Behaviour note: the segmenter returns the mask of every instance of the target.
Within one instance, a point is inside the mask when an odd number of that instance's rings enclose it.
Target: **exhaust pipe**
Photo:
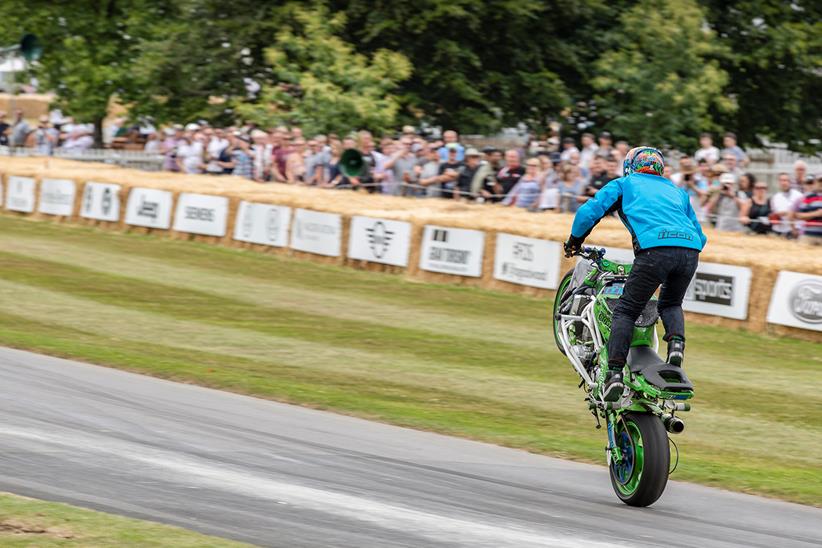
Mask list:
[[[677,417],[666,415],[663,419],[663,423],[666,430],[670,433],[674,434],[678,434],[683,432],[685,428],[685,424],[682,420]]]

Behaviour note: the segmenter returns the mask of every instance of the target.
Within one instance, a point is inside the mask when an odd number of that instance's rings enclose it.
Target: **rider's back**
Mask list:
[[[632,235],[635,249],[643,249],[658,247],[682,247],[702,250],[706,240],[691,205],[687,193],[673,184],[670,180],[656,175],[641,173],[634,173],[627,176],[611,181],[578,210],[572,230],[572,235],[581,236],[587,233],[607,210],[615,210]]]

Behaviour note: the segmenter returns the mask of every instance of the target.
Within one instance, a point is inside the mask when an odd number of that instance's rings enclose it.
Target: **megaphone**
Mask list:
[[[347,177],[359,177],[363,175],[365,170],[365,162],[362,154],[358,150],[351,148],[343,151],[339,161],[339,169],[342,174]]]
[[[43,55],[43,47],[38,38],[34,34],[26,33],[21,39],[20,43],[17,45],[0,48],[0,57],[10,55],[14,55],[18,53],[24,57],[29,62],[38,60]]]
[[[38,60],[43,55],[43,47],[36,36],[33,34],[27,33],[22,38],[20,44],[20,52],[25,59],[30,62]]]

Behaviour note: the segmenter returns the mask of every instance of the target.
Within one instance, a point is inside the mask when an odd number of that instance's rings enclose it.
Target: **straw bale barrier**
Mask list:
[[[497,233],[506,233],[559,242],[567,237],[573,217],[565,214],[547,213],[536,214],[519,209],[485,204],[479,205],[442,200],[426,200],[336,191],[279,184],[261,184],[231,176],[186,175],[166,172],[147,172],[100,164],[57,159],[0,157],[0,172],[6,182],[9,176],[24,176],[34,178],[38,185],[46,178],[72,179],[77,185],[73,215],[64,217],[47,216],[36,212],[31,215],[125,231],[166,233],[174,239],[190,239],[263,252],[284,254],[316,261],[378,271],[402,273],[409,278],[423,281],[453,283],[542,296],[552,291],[494,279],[493,266]],[[742,234],[722,233],[706,228],[709,243],[701,256],[701,261],[748,267],[752,272],[747,321],[688,312],[689,319],[703,323],[728,326],[821,340],[820,334],[801,329],[765,323],[768,306],[778,271],[786,270],[817,275],[822,274],[822,250],[813,247],[772,237],[755,237]],[[121,184],[120,210],[125,211],[128,192],[135,187],[166,190],[173,194],[175,205],[181,192],[223,196],[229,199],[227,230],[225,236],[205,236],[125,225],[123,213],[115,223],[81,218],[79,214],[84,185],[89,181]],[[342,217],[342,254],[338,257],[323,256],[291,249],[233,240],[233,227],[239,204],[242,200],[255,203],[279,205],[338,214]],[[425,225],[481,230],[486,234],[481,277],[467,277],[422,270],[419,265],[423,229]],[[410,254],[406,268],[347,258],[346,250],[351,217],[355,215],[410,222],[412,226]],[[618,248],[631,248],[630,237],[618,219],[608,218],[599,223],[587,243]],[[572,267],[573,260],[562,258],[560,269],[562,274]]]

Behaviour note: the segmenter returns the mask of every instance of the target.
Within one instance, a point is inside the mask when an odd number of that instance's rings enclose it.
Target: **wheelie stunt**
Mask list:
[[[608,435],[606,453],[614,491],[624,503],[634,506],[649,506],[661,496],[669,475],[670,453],[666,431],[680,434],[685,425],[674,413],[690,409],[687,400],[693,397],[693,387],[684,372],[685,329],[682,301],[697,267],[699,254],[707,242],[686,193],[663,176],[664,158],[660,150],[638,146],[625,155],[624,176],[608,183],[577,211],[565,249],[566,256],[578,255],[583,259],[560,282],[553,308],[553,328],[558,347],[580,374],[589,406],[596,419],[605,418]],[[581,247],[586,237],[605,215],[616,212],[632,236],[635,259],[633,264],[620,264],[604,259],[604,250]],[[656,323],[661,316],[667,344],[667,361],[659,357]],[[659,300],[652,298],[661,285]]]

